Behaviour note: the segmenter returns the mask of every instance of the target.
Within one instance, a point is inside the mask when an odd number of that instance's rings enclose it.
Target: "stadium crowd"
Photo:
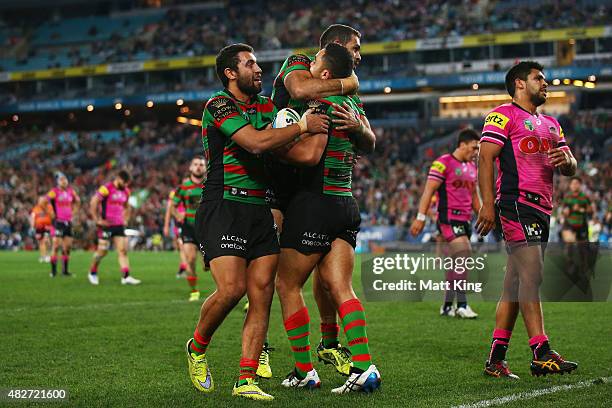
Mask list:
[[[13,158],[5,158],[0,165],[0,249],[34,246],[28,217],[37,197],[47,192],[54,184],[54,171],[62,171],[67,175],[84,202],[74,222],[79,247],[90,248],[95,244],[95,228],[88,213],[89,200],[97,187],[109,179],[117,168],[127,168],[132,174],[132,205],[135,209],[129,226],[139,231],[142,237],[138,246],[149,249],[159,246],[166,200],[169,193],[187,173],[186,163],[193,154],[201,152],[200,132],[197,127],[177,124],[160,126],[155,123],[144,123],[131,129],[121,129],[123,140],[121,144],[103,140],[96,132],[82,132],[71,138],[52,129],[6,132],[3,148],[11,147],[11,142],[38,139],[50,140],[49,144],[42,148],[34,148]],[[377,151],[372,155],[361,157],[355,169],[353,187],[354,193],[362,213],[362,226],[389,225],[399,227],[401,237],[407,237],[408,226],[414,217],[427,170],[434,156],[452,150],[452,143],[422,157],[417,154],[417,147],[424,142],[449,133],[449,129],[442,128],[425,132],[412,128],[377,128]],[[583,112],[578,114],[563,116],[560,120],[579,163],[579,175],[584,179],[584,186],[596,208],[593,221],[601,224],[601,234],[608,236],[612,233],[612,191],[609,184],[612,179],[612,166],[605,159],[604,144],[612,129],[612,117],[608,114]],[[556,177],[555,202],[560,203],[567,188],[567,179]]]
[[[432,1],[366,0],[329,2],[314,0],[307,3],[293,1],[282,2],[263,0],[247,3],[233,0],[227,9],[208,9],[170,8],[157,20],[137,27],[124,25],[113,31],[109,38],[100,39],[95,36],[103,27],[91,26],[89,40],[72,46],[66,42],[67,52],[60,53],[66,58],[60,59],[58,52],[66,48],[41,48],[28,39],[37,31],[32,22],[24,21],[20,27],[7,27],[11,34],[3,37],[6,47],[19,47],[21,51],[16,53],[23,64],[30,58],[48,55],[49,68],[71,65],[78,66],[102,62],[120,62],[146,59],[213,54],[228,43],[247,42],[258,51],[316,45],[320,31],[332,23],[349,23],[361,31],[367,42],[404,40],[539,29],[547,27],[582,27],[609,23],[609,5],[605,2],[581,1],[545,1],[541,2],[478,0],[446,2]],[[61,11],[56,11],[51,18],[61,23]],[[231,7],[232,3],[240,3],[240,7]],[[40,26],[44,21],[36,21]]]

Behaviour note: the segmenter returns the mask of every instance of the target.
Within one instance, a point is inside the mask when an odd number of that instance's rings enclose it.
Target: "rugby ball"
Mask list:
[[[299,114],[294,110],[290,108],[284,108],[279,110],[273,122],[272,127],[275,128],[283,128],[299,122],[300,118]]]

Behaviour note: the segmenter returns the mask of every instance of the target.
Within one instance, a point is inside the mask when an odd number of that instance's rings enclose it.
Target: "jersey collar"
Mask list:
[[[257,100],[257,95],[252,95],[247,103],[241,101],[237,98],[226,88],[224,88],[223,92],[230,96],[233,100],[239,104],[244,105],[247,107],[251,107],[250,106],[255,104]]]
[[[538,114],[537,109],[535,114],[533,114],[527,110],[522,107],[518,104],[513,101],[512,100],[512,105],[513,105],[518,108],[522,110],[530,115],[534,116],[539,117],[539,112]]]

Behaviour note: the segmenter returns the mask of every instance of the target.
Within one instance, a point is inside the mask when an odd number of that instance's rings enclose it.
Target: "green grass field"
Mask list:
[[[179,256],[169,253],[131,253],[132,274],[144,282],[138,287],[121,287],[115,252],[109,255],[100,267],[100,286],[92,287],[85,277],[91,254],[77,251],[72,257],[71,269],[77,278],[49,278],[47,264],[38,264],[36,253],[4,253],[0,254],[0,388],[63,388],[69,391],[69,406],[248,406],[256,402],[237,400],[230,395],[237,374],[240,351],[240,332],[243,319],[242,304],[231,313],[213,339],[207,356],[217,389],[210,395],[199,394],[192,386],[188,377],[183,345],[191,335],[199,312],[199,304],[187,303],[187,282],[174,279]],[[323,382],[322,389],[312,392],[282,389],[280,382],[293,366],[290,351],[283,328],[279,304],[275,298],[272,309],[270,339],[276,351],[272,353],[273,380],[262,380],[262,388],[275,396],[274,406],[390,406],[447,407],[611,376],[612,372],[612,303],[545,303],[545,321],[552,345],[566,357],[580,363],[579,369],[571,375],[535,378],[529,375],[530,355],[522,322],[515,331],[508,356],[513,371],[522,378],[516,382],[499,381],[482,375],[482,366],[487,353],[493,327],[495,303],[473,303],[473,308],[480,313],[479,319],[472,321],[439,318],[437,302],[365,302],[371,351],[383,379],[383,390],[372,395],[331,396],[330,389],[345,381],[328,366],[315,365]],[[612,384],[608,381],[585,388],[573,388],[534,398],[503,404],[512,407],[537,406],[599,407],[611,404]],[[307,299],[312,320],[311,343],[317,343],[319,335],[317,312],[308,286]],[[204,296],[214,290],[209,273],[200,273]],[[355,274],[355,288],[361,293],[359,274]]]

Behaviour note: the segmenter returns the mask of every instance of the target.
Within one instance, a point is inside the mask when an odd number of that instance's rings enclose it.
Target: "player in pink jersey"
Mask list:
[[[472,129],[465,129],[458,134],[457,145],[453,153],[441,156],[432,163],[427,180],[419,205],[418,214],[411,227],[411,235],[416,236],[423,230],[432,198],[435,192],[438,204],[438,229],[444,241],[448,244],[449,255],[455,257],[467,257],[472,253],[470,244],[472,211],[477,212],[480,207],[480,203],[476,187],[477,173],[474,161],[478,151],[479,134]],[[440,310],[440,316],[457,316],[463,318],[474,318],[478,316],[467,303],[465,291],[449,289],[445,295],[445,301]],[[467,279],[467,272],[460,273],[450,269],[446,274],[447,283]],[[457,309],[452,305],[457,296]],[[449,286],[454,287],[454,283]]]
[[[51,189],[46,196],[54,211],[53,232],[51,263],[51,277],[55,277],[57,272],[57,257],[60,246],[62,250],[62,261],[63,266],[62,273],[63,276],[71,276],[68,267],[71,248],[73,240],[72,225],[73,212],[77,211],[81,201],[77,194],[69,185],[67,177],[63,173],[59,172],[55,176],[57,186]]]
[[[91,284],[98,285],[99,281],[97,273],[99,264],[108,251],[111,239],[118,253],[118,259],[122,275],[121,284],[136,285],[142,282],[129,275],[129,262],[127,254],[128,244],[125,234],[125,225],[129,217],[129,206],[128,202],[130,191],[127,186],[130,179],[129,174],[122,170],[117,175],[114,180],[100,187],[91,199],[90,206],[90,213],[98,228],[98,246],[94,255],[88,278]]]
[[[497,222],[501,228],[509,255],[505,275],[503,292],[497,306],[495,328],[489,356],[484,373],[493,377],[518,378],[509,369],[505,359],[506,352],[519,311],[523,317],[533,355],[531,370],[532,375],[540,375],[570,372],[578,367],[576,363],[565,360],[551,348],[545,332],[539,290],[543,272],[543,256],[549,233],[549,221],[552,205],[553,174],[556,168],[565,176],[574,176],[577,163],[566,143],[563,132],[558,122],[552,117],[537,112],[537,107],[545,103],[547,96],[547,84],[540,64],[532,61],[524,61],[512,67],[505,76],[506,87],[513,101],[496,108],[487,115],[483,129],[479,157],[479,185],[483,200],[476,225],[477,231],[484,237]],[[495,201],[493,191],[494,164],[498,172],[496,185],[497,195]]]
[[[172,228],[172,236],[174,247],[178,249],[180,261],[179,269],[176,275],[176,279],[184,278],[186,274],[187,265],[183,248],[183,243],[180,236],[179,223],[175,218]],[[172,190],[168,197],[164,219],[163,236],[170,237],[170,227],[171,221],[174,217],[172,215],[173,200],[177,190]],[[176,211],[180,214],[185,214],[185,208],[182,202],[176,207]]]

